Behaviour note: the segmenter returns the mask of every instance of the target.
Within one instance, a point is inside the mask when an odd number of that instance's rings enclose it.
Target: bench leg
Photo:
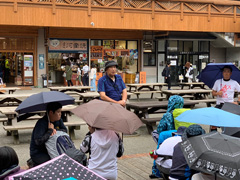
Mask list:
[[[157,123],[148,123],[146,124],[149,135],[150,134],[151,134],[153,130],[153,125]]]
[[[137,99],[139,102],[140,98],[139,100],[139,94],[135,94],[137,95]]]
[[[79,130],[80,128],[80,126],[68,126],[69,134],[70,138],[73,140],[77,139],[75,138],[75,134],[74,129]]]
[[[11,133],[14,139],[14,142],[12,143],[16,144],[20,144],[19,137],[18,130],[13,130],[15,131],[11,131],[13,132]]]

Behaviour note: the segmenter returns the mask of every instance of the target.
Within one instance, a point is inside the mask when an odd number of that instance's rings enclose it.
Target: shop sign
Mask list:
[[[87,51],[88,47],[87,46],[87,40],[66,40],[52,39],[51,41],[50,39],[49,47],[49,51]]]
[[[103,46],[91,46],[91,60],[103,59]]]
[[[140,78],[139,82],[141,83],[139,84],[146,83],[146,72],[142,71],[139,73]]]
[[[207,55],[199,55],[199,59],[208,59],[210,57]]]

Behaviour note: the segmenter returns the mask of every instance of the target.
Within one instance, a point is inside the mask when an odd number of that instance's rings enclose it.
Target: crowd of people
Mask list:
[[[184,156],[181,147],[181,142],[185,141],[189,138],[205,134],[205,130],[201,126],[196,124],[186,123],[177,128],[174,122],[175,121],[174,110],[183,109],[184,101],[182,97],[176,95],[169,98],[167,111],[163,116],[155,131],[152,134],[153,138],[157,145],[156,149],[150,152],[150,156],[154,158],[153,168],[149,178],[157,178],[161,177],[172,180],[192,179],[197,180],[206,178],[213,179],[214,177],[210,175],[200,173],[190,169]],[[117,155],[119,151],[121,137],[115,132],[111,130],[102,129],[88,125],[89,131],[80,146],[81,153],[89,153],[89,160],[87,166],[92,171],[109,180],[117,180]],[[33,130],[30,145],[30,155],[29,166],[34,167],[50,160],[51,158],[46,147],[46,142],[59,131],[68,132],[61,118],[61,113],[62,105],[58,102],[52,102],[47,105],[46,114],[42,118],[38,120]],[[121,77],[116,74],[118,64],[114,61],[108,61],[105,65],[105,70],[106,74],[98,80],[98,91],[100,94],[100,99],[104,101],[120,104],[122,107],[126,107],[127,95],[127,89]],[[212,94],[217,97],[217,108],[221,108],[221,105],[225,102],[234,102],[232,91],[236,90],[240,93],[240,87],[238,83],[230,79],[232,72],[232,68],[227,66],[223,68],[223,79],[217,80],[213,88]],[[0,147],[0,168],[0,179],[7,180],[9,176],[23,171],[19,166],[18,156],[12,147]],[[83,68],[83,84],[85,84],[89,70],[87,63]],[[68,62],[66,68],[66,73],[71,72],[70,64]],[[96,70],[94,66],[91,71],[96,74]],[[188,69],[190,75],[191,66],[187,65]],[[97,77],[91,75],[89,79],[93,79]],[[67,79],[70,85],[72,81]]]

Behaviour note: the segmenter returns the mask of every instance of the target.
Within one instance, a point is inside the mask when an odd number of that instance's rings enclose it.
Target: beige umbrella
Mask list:
[[[113,130],[119,132],[121,132],[127,134],[131,134],[141,126],[142,124],[141,120],[137,117],[134,113],[127,110],[120,105],[119,104],[98,100],[93,100],[85,104],[79,106],[72,110],[73,113],[77,116],[83,119],[88,124],[93,127],[104,129]]]

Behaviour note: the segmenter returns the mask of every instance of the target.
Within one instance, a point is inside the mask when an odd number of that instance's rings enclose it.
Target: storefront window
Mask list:
[[[101,40],[91,40],[91,46],[101,46],[102,42]]]
[[[155,46],[155,41],[149,40],[151,41],[145,41],[143,42],[144,56],[143,54],[144,62],[144,66],[155,66],[156,64]]]
[[[165,40],[159,40],[158,43],[158,52],[164,52],[165,50]]]
[[[114,49],[114,40],[103,40],[103,48],[106,49]]]
[[[192,52],[193,50],[193,42],[191,41],[185,41],[184,44],[184,52]]]
[[[179,49],[177,47],[178,45],[178,44],[177,40],[170,40],[169,39],[168,44],[167,50],[170,52],[175,52]]]
[[[209,41],[199,41],[199,51],[202,52],[209,52]]]
[[[115,40],[115,49],[126,49],[126,41],[120,40]]]
[[[137,41],[127,41],[127,45],[128,49],[137,49]]]

